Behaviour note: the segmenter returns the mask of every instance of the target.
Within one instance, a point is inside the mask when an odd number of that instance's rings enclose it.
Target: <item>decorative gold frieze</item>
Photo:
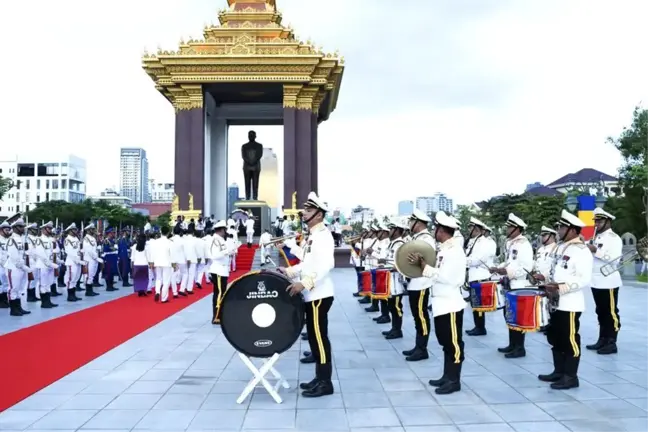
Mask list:
[[[300,91],[303,87],[302,85],[283,85],[283,108],[297,108],[297,98]]]
[[[318,87],[307,86],[302,88],[297,97],[296,108],[302,110],[313,110],[313,105],[314,99],[318,91]]]

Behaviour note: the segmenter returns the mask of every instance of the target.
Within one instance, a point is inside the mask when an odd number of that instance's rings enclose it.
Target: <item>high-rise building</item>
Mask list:
[[[5,194],[0,202],[0,216],[10,216],[16,213],[29,211],[42,202],[61,200],[69,202],[83,202],[86,198],[86,160],[72,155],[58,155],[46,156],[39,154],[37,155],[21,156],[0,160],[0,177],[11,179],[14,186]]]
[[[439,211],[443,211],[447,213],[452,213],[454,210],[453,200],[449,198],[444,194],[440,193],[437,193],[430,197],[416,197],[416,208],[427,214],[434,213]]]
[[[150,182],[149,189],[151,198],[150,202],[155,203],[172,203],[174,196],[174,183],[164,183],[154,182],[152,179]]]
[[[228,194],[227,203],[228,215],[224,215],[228,217],[230,213],[231,214],[234,209],[234,203],[239,200],[239,188],[237,184],[236,183],[232,183],[228,188]],[[217,215],[217,217],[222,217],[219,215]]]
[[[401,216],[408,216],[412,214],[413,213],[414,205],[413,201],[409,200],[403,200],[405,201],[400,201],[398,204],[398,215]]]
[[[278,171],[278,164],[277,157],[272,148],[264,148],[261,160],[261,171],[259,181],[259,190],[258,199],[261,201],[265,201],[270,208],[277,208],[280,206],[279,201],[279,192],[280,194]]]
[[[148,166],[148,162],[145,149],[140,148],[121,148],[120,157],[120,195],[131,199],[133,203],[150,202],[149,189]]]
[[[357,207],[352,209],[350,218],[348,223],[355,223],[359,222],[366,223],[372,223],[375,217],[375,212],[373,209],[360,206]]]

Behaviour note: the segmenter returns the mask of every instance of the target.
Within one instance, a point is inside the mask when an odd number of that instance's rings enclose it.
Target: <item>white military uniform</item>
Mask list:
[[[172,263],[176,265],[172,282],[171,287],[174,297],[178,295],[178,283],[181,287],[186,286],[187,280],[187,259],[185,255],[185,236],[173,235],[170,240],[172,244],[171,251],[171,255]]]
[[[558,245],[555,241],[547,244],[544,244],[537,249],[534,262],[534,271],[544,276],[546,281],[550,280],[551,272],[554,263],[556,259],[558,249]],[[541,234],[553,234],[555,237],[558,233],[554,230],[543,225],[541,229]]]
[[[81,243],[76,235],[69,233],[73,230],[76,230],[76,225],[73,223],[66,229],[67,235],[65,239],[64,246],[66,257],[65,264],[67,268],[65,275],[65,282],[68,292],[68,296],[70,296],[71,291],[74,292],[76,285],[80,278],[81,274],[81,266],[86,264],[81,258]]]
[[[148,271],[148,283],[147,292],[152,291],[155,287],[156,282],[155,273],[155,268],[151,268],[149,265]],[[153,262],[152,252],[153,244],[156,240],[156,239],[152,237],[146,241],[145,250],[146,255],[150,260],[149,264]]]
[[[199,261],[196,266],[196,272],[194,282],[200,286],[202,285],[204,277],[206,261],[207,251],[207,246],[204,240],[204,237],[196,237],[195,242],[196,254]]]
[[[481,234],[469,239],[465,249],[467,270],[466,273],[466,283],[488,281],[492,276],[489,268],[494,265],[494,261],[496,249],[495,244],[491,239]],[[485,317],[483,312],[473,310],[474,329],[467,331],[467,334],[473,336],[486,334],[485,323]],[[487,225],[477,218],[471,217],[469,224],[482,230],[488,229]],[[498,302],[503,303],[501,293],[498,297]],[[462,249],[464,244],[461,244]]]
[[[269,263],[270,252],[272,245],[267,245],[265,244],[272,240],[272,235],[268,232],[263,232],[259,239],[259,243],[261,254],[261,265]]]
[[[241,245],[238,234],[238,230],[236,227],[236,222],[230,219],[228,222],[227,236],[226,241],[228,249],[232,250],[234,252],[229,255],[229,259],[230,271],[236,271],[236,260],[239,246]]]
[[[214,288],[214,293],[212,299],[212,307],[213,311],[212,324],[220,324],[220,310],[221,302],[228,284],[228,279],[230,272],[230,257],[235,250],[220,234],[216,233],[213,236],[209,251],[209,256],[211,260],[209,271]],[[214,226],[214,230],[220,230],[227,229],[226,221],[219,221]]]
[[[189,234],[183,237],[183,250],[186,261],[186,275],[183,276],[180,291],[185,292],[193,293],[193,289],[196,276],[196,268],[198,261],[197,241],[201,241],[193,235]]]
[[[156,297],[159,296],[162,302],[168,302],[169,289],[171,286],[175,295],[177,289],[173,269],[173,264],[175,264],[172,253],[172,249],[176,247],[170,239],[163,235],[161,237],[149,242],[149,252],[155,271],[155,289]]]
[[[14,232],[9,239],[7,245],[7,252],[8,258],[5,265],[7,272],[9,285],[8,292],[9,301],[16,300],[20,301],[21,297],[25,294],[28,284],[28,275],[33,270],[26,265],[25,240],[24,236]],[[12,228],[25,225],[21,218],[11,224]]]
[[[38,234],[32,234],[31,230],[38,230],[38,226],[35,222],[26,227],[28,233],[25,244],[27,245],[26,252],[26,257],[28,257],[27,264],[32,270],[32,278],[31,282],[28,275],[28,292],[27,301],[36,301],[40,298],[38,290],[38,284],[40,269],[36,264],[37,260],[35,251],[38,240]],[[31,296],[33,300],[29,300]]]
[[[587,247],[578,237],[571,240],[561,243],[556,252],[556,257],[549,282],[558,284],[559,292],[558,304],[555,310],[551,312],[549,324],[547,331],[547,339],[552,348],[554,370],[552,374],[538,376],[542,381],[559,381],[552,384],[552,388],[565,389],[577,386],[577,374],[580,357],[580,337],[579,333],[580,317],[585,308],[585,299],[583,290],[589,286],[592,276],[593,258]],[[584,227],[585,225],[579,218],[563,210],[561,214],[560,224],[569,227]]]
[[[39,290],[41,295],[51,293],[51,286],[55,284],[54,270],[58,268],[58,264],[54,264],[56,251],[56,242],[53,237],[43,233],[38,239],[36,247],[32,256],[35,256],[36,262],[33,264],[39,268],[39,278],[38,282]],[[40,228],[48,227],[53,227],[53,225],[45,225]]]
[[[403,316],[402,299],[405,289],[405,283],[404,276],[397,271],[394,264],[396,253],[401,246],[405,244],[405,241],[401,236],[389,242],[386,258],[389,262],[384,266],[391,271],[390,278],[391,276],[390,296],[388,303],[388,309],[391,315],[392,327],[390,331],[382,333],[386,338],[391,339],[402,337],[402,320]],[[407,224],[398,220],[392,221],[393,229],[407,230]]]
[[[8,258],[7,251],[7,246],[10,236],[6,237],[2,234],[0,234],[0,308],[8,308],[8,297],[7,295],[9,283],[8,282],[6,266],[6,262]],[[0,230],[5,230],[12,227],[7,223],[3,221],[0,225]]]
[[[97,250],[97,242],[94,236],[88,234],[84,236],[82,250],[83,258],[88,264],[84,282],[87,288],[93,286],[93,280],[99,266],[99,264],[103,262],[103,259],[99,257]],[[91,224],[84,229],[94,229],[94,225]]]
[[[247,219],[245,223],[246,231],[246,240],[247,244],[251,245],[253,242],[254,230],[254,226],[255,224],[254,219],[252,215],[250,215],[248,219]]]

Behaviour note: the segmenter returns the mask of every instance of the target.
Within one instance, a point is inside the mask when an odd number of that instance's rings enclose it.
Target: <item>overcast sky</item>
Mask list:
[[[648,7],[647,0],[583,1],[557,0],[277,0],[286,24],[290,23],[303,40],[310,38],[330,52],[338,49],[345,56],[346,68],[337,110],[319,129],[320,195],[333,206],[368,205],[387,215],[396,211],[396,201],[442,191],[462,204],[506,192],[521,192],[527,183],[548,181],[587,166],[614,175],[620,162],[615,150],[604,141],[630,123],[633,106],[648,99],[648,58],[645,54],[645,26]],[[0,142],[3,151],[42,153],[53,149],[87,158],[89,193],[118,184],[119,147],[140,145],[148,151],[152,179],[173,182],[174,111],[142,70],[140,56],[144,49],[175,49],[180,38],[200,37],[204,23],[217,22],[217,11],[226,5],[226,0],[118,0],[108,1],[66,0],[3,1],[0,7],[0,36],[3,46],[0,80],[3,84],[0,108]],[[247,127],[230,131],[230,180],[241,182],[239,146],[246,141]],[[281,128],[257,128],[259,141],[276,151],[282,164],[283,142]]]

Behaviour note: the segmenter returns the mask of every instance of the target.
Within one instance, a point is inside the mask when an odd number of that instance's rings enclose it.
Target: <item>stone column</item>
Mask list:
[[[204,176],[205,158],[204,137],[205,133],[202,90],[201,85],[184,87],[175,92],[175,98],[174,105],[176,112],[174,188],[179,200],[180,210],[188,210],[188,196],[190,192],[193,196],[195,209],[203,210],[204,202]]]

